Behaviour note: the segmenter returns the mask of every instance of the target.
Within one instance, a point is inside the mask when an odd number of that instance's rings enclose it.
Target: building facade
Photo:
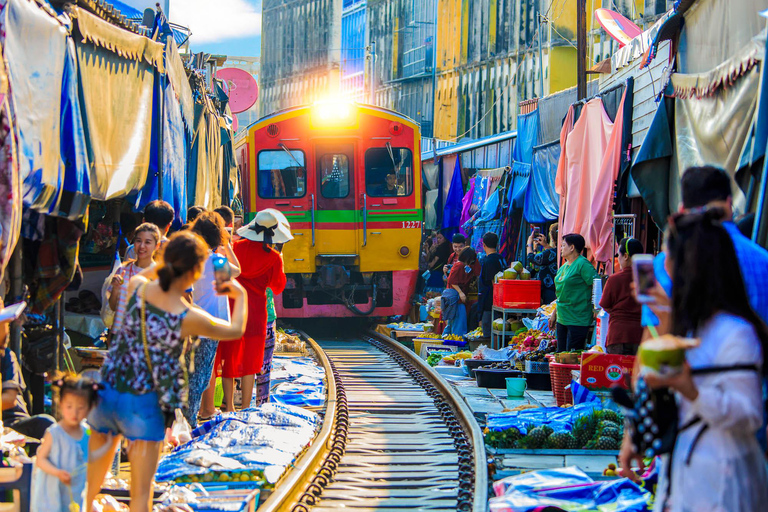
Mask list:
[[[265,0],[262,35],[262,114],[290,105],[304,103],[339,92],[345,97],[390,108],[409,116],[421,124],[423,137],[445,140],[474,139],[515,129],[519,102],[551,94],[575,86],[577,79],[576,42],[577,0],[340,0],[338,8],[329,0]],[[640,26],[647,26],[668,8],[672,0],[587,0],[587,69],[609,56],[619,47],[597,24],[592,13],[599,7],[617,10]],[[278,53],[277,46],[292,40],[288,32],[319,38],[313,54],[301,54],[296,43]],[[326,9],[319,18],[301,18],[299,13],[316,4]],[[290,18],[290,29],[284,22]],[[305,34],[317,31],[314,37]]]

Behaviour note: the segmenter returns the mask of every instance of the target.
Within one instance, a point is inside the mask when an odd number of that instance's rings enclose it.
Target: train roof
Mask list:
[[[303,104],[305,105],[294,106],[279,110],[261,118],[248,126],[247,131],[249,131],[258,125],[265,123],[271,119],[284,115],[288,113],[312,109],[312,104]],[[379,106],[355,102],[352,102],[357,106],[365,110],[375,111],[386,114],[395,116],[412,125],[413,127],[420,128],[420,126],[416,121],[405,115],[396,111]]]

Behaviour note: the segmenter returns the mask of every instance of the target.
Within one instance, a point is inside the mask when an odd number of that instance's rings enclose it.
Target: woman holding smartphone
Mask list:
[[[564,236],[561,248],[561,254],[565,261],[556,274],[555,283],[557,298],[556,308],[550,318],[549,325],[550,329],[556,329],[558,348],[559,352],[585,349],[586,339],[594,319],[594,311],[592,303],[592,291],[593,281],[597,274],[595,269],[583,255],[586,244],[584,238],[579,234],[569,234]]]

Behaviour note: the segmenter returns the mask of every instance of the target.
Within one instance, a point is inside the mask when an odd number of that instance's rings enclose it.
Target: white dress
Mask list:
[[[679,433],[671,458],[671,474],[667,479],[667,468],[670,458],[666,457],[662,465],[654,511],[662,511],[667,496],[667,505],[672,512],[748,512],[768,510],[768,481],[765,458],[756,439],[756,432],[763,424],[762,375],[748,369],[699,375],[693,375],[699,394],[694,403],[678,396],[680,426],[686,425],[695,416],[702,418],[699,423]],[[692,369],[715,366],[730,366],[748,364],[762,366],[762,351],[760,342],[751,324],[739,317],[719,312],[698,334],[701,340],[700,346],[687,352],[686,358]]]

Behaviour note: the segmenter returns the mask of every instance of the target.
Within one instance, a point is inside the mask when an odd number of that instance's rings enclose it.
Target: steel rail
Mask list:
[[[372,331],[352,336],[353,342],[327,342],[328,353],[313,339],[305,335],[326,371],[329,393],[324,424],[315,441],[277,485],[274,492],[261,507],[260,511],[273,512],[278,511],[309,512],[314,507],[323,512],[343,507],[358,511],[428,509],[484,512],[487,508],[488,488],[485,452],[482,433],[469,408],[451,386],[414,353],[393,340]]]
[[[259,506],[259,512],[276,512],[288,510],[299,501],[302,495],[312,484],[313,479],[316,478],[318,470],[322,468],[322,462],[329,452],[332,437],[337,428],[339,400],[337,385],[338,375],[332,363],[320,346],[311,337],[301,333],[314,352],[326,375],[327,396],[322,428],[310,446],[296,461],[294,465],[277,483],[269,498]]]

